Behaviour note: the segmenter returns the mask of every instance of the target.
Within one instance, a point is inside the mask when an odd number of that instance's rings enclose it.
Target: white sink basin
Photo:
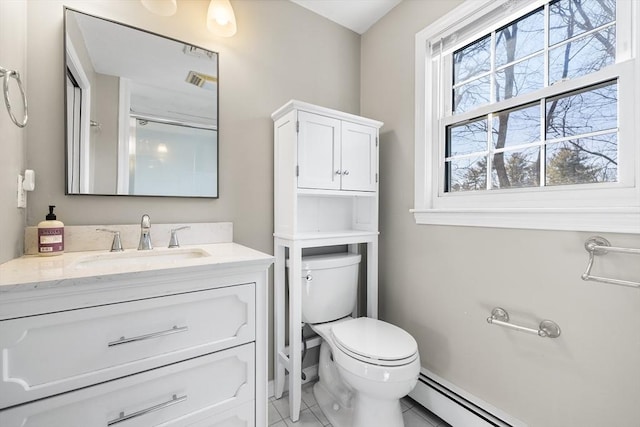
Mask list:
[[[201,258],[211,256],[211,254],[203,249],[199,248],[182,248],[168,249],[157,249],[140,251],[136,250],[129,250],[122,252],[111,252],[85,256],[75,261],[73,267],[77,269],[82,269],[112,267],[127,265],[128,266],[151,266],[161,264],[173,264],[179,261]]]

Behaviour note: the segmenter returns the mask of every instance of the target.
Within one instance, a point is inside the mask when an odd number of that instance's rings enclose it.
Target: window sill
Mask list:
[[[630,208],[571,208],[489,209],[485,208],[471,209],[411,209],[417,224],[488,227],[575,231],[606,232],[618,233],[640,234],[640,207]]]

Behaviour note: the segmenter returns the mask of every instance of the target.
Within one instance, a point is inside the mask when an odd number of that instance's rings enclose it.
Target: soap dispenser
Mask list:
[[[46,215],[46,221],[41,221],[38,225],[38,251],[39,255],[46,256],[61,255],[64,251],[64,226],[63,222],[57,220],[53,211],[56,206],[50,205],[49,208],[49,214]]]

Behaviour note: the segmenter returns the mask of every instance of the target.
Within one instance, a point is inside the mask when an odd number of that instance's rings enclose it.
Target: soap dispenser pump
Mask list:
[[[61,255],[64,251],[64,226],[63,222],[57,220],[56,216],[53,211],[54,211],[55,205],[49,205],[49,214],[46,215],[46,220],[39,223],[38,226],[38,251],[39,255],[46,256]]]

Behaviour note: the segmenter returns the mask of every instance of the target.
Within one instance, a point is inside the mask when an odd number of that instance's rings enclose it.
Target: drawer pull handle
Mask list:
[[[107,426],[111,426],[121,422],[163,409],[176,404],[183,402],[187,400],[187,395],[185,395],[178,397],[175,393],[170,400],[148,408],[125,415],[124,411],[120,412],[119,416],[112,420],[108,421]]]
[[[108,343],[108,347],[111,347],[128,343],[140,341],[157,338],[169,335],[188,331],[188,326],[184,326],[180,327],[174,325],[173,328],[167,330],[134,337],[128,338],[124,337],[124,336],[117,340]]]

